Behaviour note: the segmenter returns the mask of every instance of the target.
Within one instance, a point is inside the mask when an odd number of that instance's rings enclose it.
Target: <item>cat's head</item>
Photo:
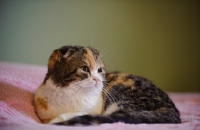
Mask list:
[[[90,91],[91,91],[98,88],[98,89],[102,89],[103,85],[103,81],[105,80],[105,72],[104,65],[101,59],[100,52],[95,49],[91,47],[73,46],[64,46],[56,50],[55,49],[49,59],[48,66],[48,72],[45,78],[44,83],[49,79],[51,79],[56,86],[59,87],[75,87],[71,89],[82,89],[83,92]]]

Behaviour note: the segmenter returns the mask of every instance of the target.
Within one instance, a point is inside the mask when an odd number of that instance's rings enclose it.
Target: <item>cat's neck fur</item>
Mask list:
[[[90,95],[91,94],[83,94],[73,93],[73,91],[69,89],[64,87],[56,86],[53,81],[49,78],[46,83],[41,85],[38,92],[39,92],[37,97],[40,97],[46,100],[48,106],[44,113],[46,118],[54,118],[59,115],[63,113],[70,112],[85,112],[89,114],[101,114],[102,112],[103,104],[103,100],[102,93]]]

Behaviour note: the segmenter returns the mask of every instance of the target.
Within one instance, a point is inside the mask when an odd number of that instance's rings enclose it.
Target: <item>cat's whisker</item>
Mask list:
[[[109,42],[100,52],[100,54],[103,54],[104,50],[111,44]]]
[[[115,96],[119,98],[121,98],[119,99],[123,101],[123,99],[120,93],[118,93],[113,89],[108,90],[110,91],[111,95]],[[110,84],[105,82],[104,82],[105,85]]]
[[[79,87],[68,87],[68,89],[67,87],[68,91],[72,91],[73,93],[70,94],[76,94],[77,90],[79,90]]]
[[[107,96],[109,98],[110,102],[114,102],[115,103],[116,102],[112,95],[105,89],[103,89],[103,91]]]
[[[107,92],[103,90],[103,92],[106,96],[106,98],[108,98],[110,102],[114,102],[110,97],[108,93]],[[106,100],[107,99],[104,99],[104,103]]]
[[[111,97],[112,101],[115,102],[116,102],[113,96],[112,97],[112,93],[111,95],[104,87],[103,90],[103,91],[107,93],[109,96],[107,97]]]
[[[101,54],[102,58],[107,55],[110,51],[118,47],[114,47],[108,50],[103,54],[102,55]]]
[[[85,88],[84,86],[88,85],[86,84],[82,85],[78,84],[77,87],[76,95],[82,93]]]
[[[117,56],[113,54],[114,55],[111,55],[104,57],[103,61],[104,59],[104,61],[109,60],[107,59]]]
[[[85,87],[81,87],[77,90],[79,91],[75,94],[79,94],[83,92],[82,91],[84,88]]]

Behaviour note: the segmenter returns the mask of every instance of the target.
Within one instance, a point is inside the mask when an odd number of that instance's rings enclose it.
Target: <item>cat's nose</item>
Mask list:
[[[93,78],[94,81],[98,82],[100,80],[97,78]]]

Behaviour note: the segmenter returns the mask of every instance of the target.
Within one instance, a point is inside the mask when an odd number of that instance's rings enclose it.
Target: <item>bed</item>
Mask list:
[[[0,130],[36,130],[40,129],[57,130],[77,130],[81,129],[86,130],[121,130],[125,129],[127,130],[131,129],[138,130],[151,130],[155,129],[168,130],[166,129],[175,130],[200,130],[200,93],[169,93],[169,95],[176,105],[180,112],[182,123],[180,124],[136,124],[138,125],[132,124],[125,124],[120,122],[112,124],[104,124],[97,126],[83,126],[85,127],[77,126],[58,126],[45,124],[41,124],[41,122],[37,116],[36,113],[33,102],[33,98],[38,86],[41,84],[48,69],[44,66],[40,66],[23,64],[12,63],[6,62],[0,62]]]

